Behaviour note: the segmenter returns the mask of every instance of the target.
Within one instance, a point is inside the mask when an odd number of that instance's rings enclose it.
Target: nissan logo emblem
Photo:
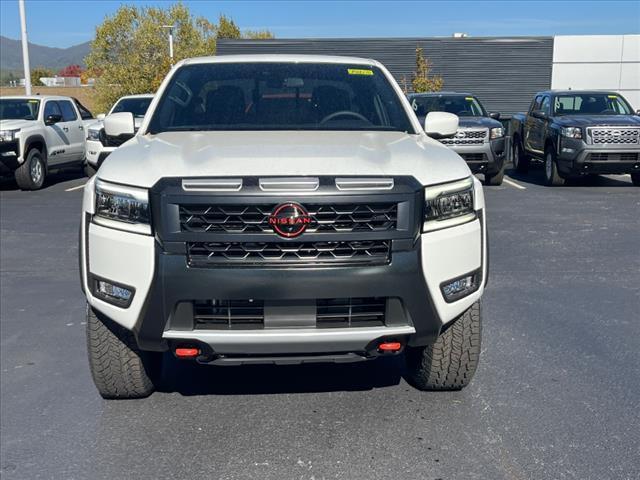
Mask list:
[[[292,202],[288,202],[276,206],[268,218],[268,223],[277,234],[286,238],[293,238],[302,234],[310,224],[312,219],[306,210],[302,205]]]

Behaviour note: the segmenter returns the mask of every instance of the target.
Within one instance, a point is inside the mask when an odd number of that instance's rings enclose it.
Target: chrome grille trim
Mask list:
[[[640,145],[640,128],[635,127],[598,126],[600,127],[587,127],[587,136],[589,140],[589,144],[596,146],[625,145]]]

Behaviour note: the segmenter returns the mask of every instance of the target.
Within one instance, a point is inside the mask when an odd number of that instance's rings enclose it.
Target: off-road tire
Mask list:
[[[97,170],[94,166],[89,163],[85,161],[83,168],[84,173],[86,177],[90,178],[96,174]]]
[[[513,156],[512,160],[515,170],[520,173],[527,173],[529,169],[530,163],[530,158],[525,152],[521,141],[518,137],[513,144]]]
[[[484,179],[484,184],[490,186],[498,186],[502,184],[503,183],[504,173],[504,167],[497,172],[491,175],[487,174],[485,174]]]
[[[636,173],[631,173],[631,178],[633,185],[638,186],[640,186],[640,172]]]
[[[155,390],[154,382],[159,376],[161,364],[161,355],[153,352],[143,352],[138,347],[132,332],[124,328],[87,306],[87,346],[91,373],[95,384],[101,396],[106,399],[129,399],[147,397]]]
[[[406,353],[407,379],[413,386],[420,390],[460,390],[469,384],[476,370],[479,360],[481,344],[481,310],[480,303],[476,302],[448,327],[438,338],[434,344],[419,348],[409,348]]]
[[[17,185],[22,190],[37,190],[43,187],[46,177],[47,167],[42,153],[38,148],[33,148],[28,151],[25,161],[16,170],[14,174]],[[38,176],[35,171],[39,172]]]
[[[559,174],[558,169],[556,157],[552,149],[545,152],[545,163],[544,170],[545,182],[547,186],[561,186],[565,184],[565,179]]]

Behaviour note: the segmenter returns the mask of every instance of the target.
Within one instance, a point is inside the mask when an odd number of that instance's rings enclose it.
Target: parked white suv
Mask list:
[[[105,134],[103,123],[105,115],[100,113],[97,118],[99,120],[89,126],[87,132],[85,173],[89,176],[93,175],[108,155],[119,146],[131,137],[127,135],[125,138],[109,137]],[[133,113],[136,130],[140,125],[148,108],[153,96],[152,94],[142,94],[140,95],[132,95],[121,97],[112,107],[107,115],[122,112],[129,112]]]
[[[260,363],[350,362],[406,353],[408,381],[422,390],[454,390],[467,386],[476,369],[480,351],[480,301],[488,275],[485,205],[482,186],[457,154],[429,137],[454,136],[459,122],[455,115],[433,111],[426,119],[424,132],[397,83],[382,64],[372,60],[346,57],[257,55],[198,58],[179,62],[164,81],[135,137],[111,154],[85,188],[80,243],[81,283],[88,302],[87,335],[91,373],[101,395],[106,398],[133,398],[152,393],[165,350],[180,358],[218,366]],[[132,113],[116,113],[104,119],[107,135],[133,134],[135,125]]]
[[[80,111],[73,98],[61,96],[11,96],[0,98],[0,174],[14,174],[19,187],[27,191],[42,188],[48,171],[76,164],[81,167],[84,157],[85,137],[85,124],[88,120],[82,118],[88,111]]]

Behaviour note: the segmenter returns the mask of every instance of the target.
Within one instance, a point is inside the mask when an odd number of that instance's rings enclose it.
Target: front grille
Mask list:
[[[461,153],[460,155],[465,161],[470,162],[486,162],[487,160],[486,155],[482,153]]]
[[[118,147],[128,140],[128,138],[124,138],[109,136],[106,133],[104,128],[101,128],[99,135],[99,139],[101,144],[106,147]]]
[[[300,242],[187,242],[187,256],[189,267],[226,266],[250,266],[254,265],[273,266],[297,266],[329,264],[333,265],[346,264],[372,265],[388,263],[390,259],[391,241],[379,240],[367,241]]]
[[[179,207],[179,214],[181,231],[187,232],[234,233],[274,233],[268,222],[269,215],[273,212],[278,204],[230,205],[182,204]],[[306,229],[306,233],[375,232],[396,230],[397,224],[397,217],[398,207],[397,203],[383,203],[353,204],[308,204],[304,205],[311,218],[311,222]]]
[[[194,328],[212,330],[240,330],[261,329],[265,328],[265,302],[261,300],[217,300],[199,300],[193,302],[194,314]],[[315,300],[316,306],[316,328],[343,328],[376,327],[385,326],[386,298],[372,297],[374,298],[354,298],[320,299]]]
[[[253,300],[205,300],[205,301],[194,301],[194,324],[195,328],[215,329],[250,329],[263,328],[264,322],[264,302]]]
[[[386,298],[349,298],[347,299],[320,299],[316,301],[316,324],[317,328],[356,327],[369,327],[384,326],[385,320]]]
[[[640,144],[640,128],[621,128],[609,127],[607,128],[589,128],[588,131],[593,145],[636,145]]]
[[[487,137],[488,131],[487,129],[473,130],[459,129],[454,137],[440,140],[442,144],[449,145],[472,145],[483,144]]]
[[[609,153],[603,152],[601,153],[591,153],[589,156],[587,161],[602,162],[637,162],[639,159],[639,154],[635,152],[613,153]]]

